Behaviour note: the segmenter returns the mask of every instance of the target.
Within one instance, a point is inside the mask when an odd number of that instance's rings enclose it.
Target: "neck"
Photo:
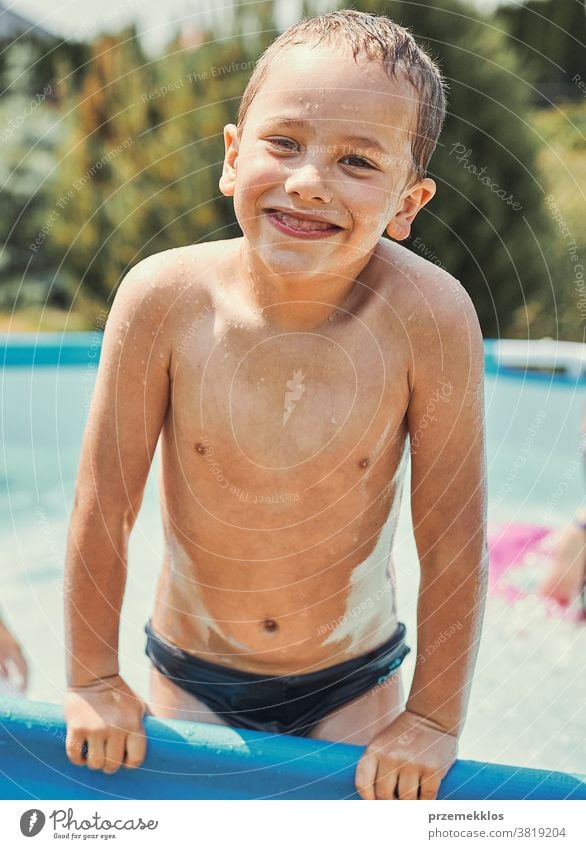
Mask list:
[[[322,324],[340,308],[344,311],[351,311],[355,300],[358,277],[370,260],[370,255],[360,257],[354,266],[345,266],[343,274],[334,272],[321,272],[297,274],[290,273],[282,274],[273,272],[251,251],[247,250],[246,240],[242,239],[239,256],[239,278],[245,285],[249,294],[253,299],[253,307],[271,324],[285,330],[311,330]]]

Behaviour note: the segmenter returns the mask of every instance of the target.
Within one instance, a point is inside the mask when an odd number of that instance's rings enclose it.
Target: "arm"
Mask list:
[[[166,310],[163,285],[157,281],[155,258],[149,258],[132,269],[120,286],[106,324],[96,384],[84,436],[68,538],[65,573],[65,615],[68,691],[64,708],[68,727],[67,754],[73,763],[112,773],[121,763],[134,767],[142,761],[145,748],[142,721],[144,706],[119,676],[118,655],[119,620],[125,585],[128,539],[140,506],[150,465],[168,405],[170,344],[164,325]],[[82,755],[83,746],[87,747],[87,762]]]
[[[481,333],[472,303],[462,288],[456,307],[434,303],[433,312],[415,339],[408,420],[411,443],[411,502],[414,530],[421,571],[418,604],[418,654],[413,682],[405,712],[370,744],[360,778],[366,788],[365,798],[435,798],[442,778],[456,758],[457,740],[462,730],[478,646],[486,589],[487,561],[486,538],[486,484],[483,385],[483,349]]]

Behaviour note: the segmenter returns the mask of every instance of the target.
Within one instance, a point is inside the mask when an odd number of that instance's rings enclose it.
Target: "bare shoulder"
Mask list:
[[[463,285],[445,270],[398,244],[382,239],[375,253],[374,272],[379,290],[390,303],[404,333],[410,386],[427,379],[431,373],[450,373],[453,377],[467,373],[482,374],[484,359],[482,333],[474,304]]]
[[[168,355],[174,347],[174,341],[186,323],[213,310],[214,294],[219,279],[226,275],[226,265],[237,247],[233,244],[238,240],[228,240],[183,246],[156,253],[140,261],[129,270],[118,288],[108,320],[110,326],[116,321],[122,329],[130,323],[137,333],[148,330],[166,345]]]
[[[465,318],[478,323],[477,314],[471,299],[463,285],[442,267],[435,264],[397,243],[386,239],[381,239],[373,257],[375,273],[381,288],[392,300],[393,306],[403,318],[408,318],[418,324],[436,323],[439,329],[445,326],[450,326]]]
[[[143,259],[130,269],[121,283],[117,293],[117,298],[127,298],[140,301],[146,299],[153,305],[161,303],[172,307],[172,301],[184,292],[191,291],[202,292],[207,289],[213,272],[214,265],[218,265],[227,255],[226,245],[231,242],[211,242],[179,247],[156,253]]]
[[[477,352],[482,345],[482,336],[476,309],[464,286],[443,268],[432,263],[399,244],[388,240],[380,240],[374,259],[374,269],[379,289],[391,304],[407,335],[413,355],[435,356],[439,347],[443,353],[452,349],[456,350],[464,344]]]

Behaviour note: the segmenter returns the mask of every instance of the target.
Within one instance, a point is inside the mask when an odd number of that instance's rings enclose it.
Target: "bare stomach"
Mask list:
[[[380,530],[350,555],[315,553],[310,557],[294,555],[290,558],[270,556],[264,559],[219,558],[178,540],[176,536],[167,532],[167,551],[159,582],[152,626],[161,636],[186,651],[212,662],[248,671],[270,674],[303,674],[336,664],[370,651],[391,638],[397,626],[390,552],[394,523],[388,519]]]

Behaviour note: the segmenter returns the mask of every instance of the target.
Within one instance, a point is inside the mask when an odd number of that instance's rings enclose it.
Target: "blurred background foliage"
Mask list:
[[[223,155],[222,127],[235,119],[239,99],[258,56],[278,32],[273,2],[234,6],[230,33],[223,19],[207,31],[179,30],[160,56],[146,56],[135,28],[96,37],[90,44],[56,41],[52,46],[22,37],[2,50],[0,112],[0,212],[4,223],[0,265],[0,306],[3,329],[91,328],[129,267],[154,252],[202,240],[230,238],[239,234],[231,202],[219,194],[218,183]],[[505,5],[488,17],[460,0],[416,2],[361,0],[353,8],[383,14],[410,28],[438,61],[449,84],[449,115],[429,171],[439,185],[436,197],[418,218],[408,246],[444,267],[464,283],[474,301],[486,336],[584,340],[584,319],[567,242],[544,199],[551,194],[584,258],[583,189],[586,184],[585,107],[583,69],[584,8],[578,1],[531,0],[524,5]],[[486,181],[510,194],[519,209],[499,198]],[[306,0],[303,13],[314,14],[325,9]]]

